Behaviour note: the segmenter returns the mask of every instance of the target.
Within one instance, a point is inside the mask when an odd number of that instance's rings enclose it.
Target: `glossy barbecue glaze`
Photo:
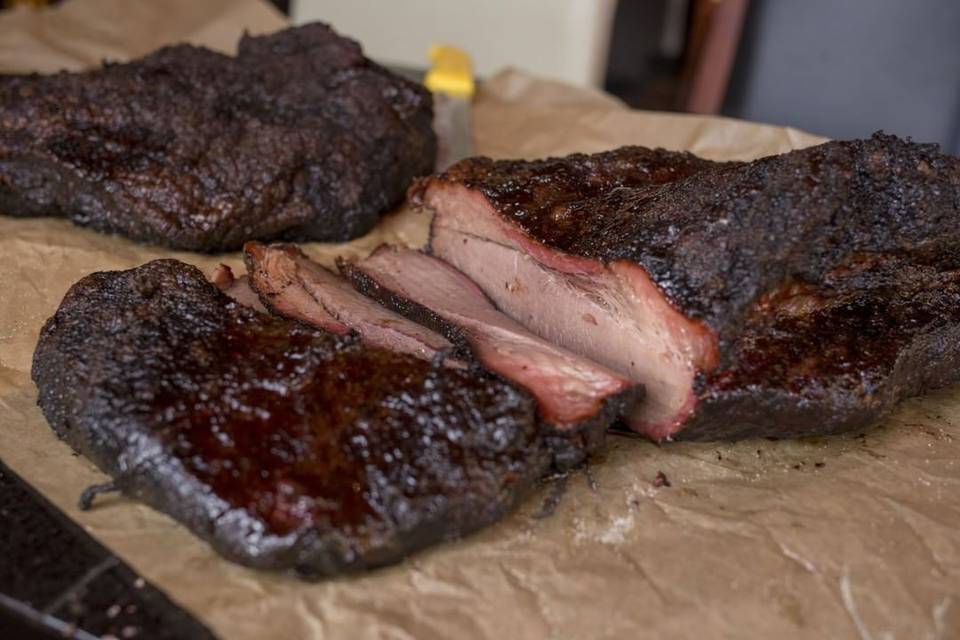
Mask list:
[[[534,403],[526,394],[483,372],[451,369],[410,356],[364,346],[352,336],[337,336],[244,308],[216,290],[195,268],[170,260],[152,262],[133,270],[93,274],[76,283],[42,331],[32,367],[42,409],[55,432],[112,476],[123,491],[179,519],[230,559],[256,567],[291,570],[305,576],[326,575],[393,562],[417,548],[473,530],[498,518],[549,465],[549,455],[536,425]]]
[[[787,438],[812,433],[834,433],[865,428],[882,418],[899,400],[960,379],[960,253],[951,263],[931,264],[907,257],[887,254],[857,254],[826,276],[819,287],[793,281],[758,300],[731,352],[734,366],[722,366],[699,380],[700,401],[682,433],[691,438],[735,437],[760,432]]]

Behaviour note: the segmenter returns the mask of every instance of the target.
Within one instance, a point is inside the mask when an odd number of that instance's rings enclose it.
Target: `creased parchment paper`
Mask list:
[[[572,473],[553,516],[534,517],[557,484],[546,485],[505,521],[469,538],[418,554],[401,565],[360,576],[311,584],[228,564],[171,519],[126,499],[105,497],[90,513],[75,509],[80,489],[105,477],[54,438],[37,407],[28,369],[39,329],[72,283],[92,271],[131,268],[153,258],[173,256],[211,270],[220,260],[239,268],[238,255],[214,257],[171,252],[85,231],[60,220],[0,218],[0,457],[105,544],[225,638],[560,638],[846,638],[865,640],[960,638],[960,389],[953,387],[904,404],[885,424],[864,434],[786,442],[760,440],[728,444],[656,444],[615,436],[586,472]],[[711,158],[749,158],[818,142],[817,138],[792,130],[722,119],[628,111],[613,98],[505,71],[485,84],[477,100],[475,118],[477,150],[498,157],[526,157],[605,149],[629,143],[689,150]],[[139,55],[163,43],[188,40],[228,50],[244,28],[256,33],[278,28],[283,21],[272,9],[251,0],[128,2],[121,0],[72,0],[48,18],[20,10],[0,16],[0,70],[50,70]],[[347,246],[308,245],[308,253],[327,262],[338,253],[364,252],[381,242],[423,242],[427,217],[402,210],[386,218],[374,233]],[[663,471],[673,486],[654,488],[656,472]]]

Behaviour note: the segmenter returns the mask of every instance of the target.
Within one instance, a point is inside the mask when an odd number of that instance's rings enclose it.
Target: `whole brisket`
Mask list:
[[[339,336],[247,309],[215,289],[195,267],[164,259],[128,271],[91,274],[73,286],[42,330],[32,366],[41,408],[56,433],[112,476],[121,491],[175,517],[229,559],[254,567],[290,570],[308,578],[382,565],[433,542],[464,534],[498,518],[550,464],[550,454],[537,427],[534,401],[523,392],[493,376],[439,365],[414,357],[363,345],[353,336]]]
[[[901,398],[960,379],[960,159],[940,154],[935,145],[922,145],[879,134],[867,140],[835,142],[747,163],[713,163],[684,154],[630,147],[602,154],[529,162],[469,159],[415,186],[413,198],[436,212],[430,241],[433,252],[474,279],[500,308],[543,336],[645,384],[649,400],[631,419],[633,427],[657,439],[675,436],[709,438],[755,435],[786,436],[857,429],[880,418]]]
[[[243,36],[235,58],[189,44],[168,47],[128,64],[109,64],[95,71],[49,75],[0,76],[0,213],[22,216],[65,216],[82,226],[176,248],[212,252],[239,248],[245,240],[273,238],[343,241],[367,232],[381,214],[401,200],[413,177],[432,171],[436,150],[430,94],[418,85],[394,75],[365,58],[358,44],[317,23],[258,37]]]

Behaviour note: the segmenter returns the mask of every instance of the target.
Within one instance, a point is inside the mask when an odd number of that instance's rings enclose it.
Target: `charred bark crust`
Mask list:
[[[264,36],[243,36],[235,58],[191,45],[169,46],[138,60],[83,73],[0,76],[0,211],[11,216],[66,216],[79,225],[173,248],[210,252],[238,249],[248,239],[345,241],[368,232],[382,214],[401,201],[412,179],[433,170],[437,142],[432,129],[432,98],[424,88],[387,71],[364,57],[359,45],[318,22]]]

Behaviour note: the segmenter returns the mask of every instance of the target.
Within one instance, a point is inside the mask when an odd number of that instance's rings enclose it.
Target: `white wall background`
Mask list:
[[[581,85],[602,86],[612,21],[616,0],[291,0],[291,14],[296,24],[316,20],[331,23],[337,31],[361,42],[368,56],[382,63],[417,68],[428,67],[427,50],[431,44],[451,44],[464,48],[473,58],[479,76],[489,75],[506,66],[521,68],[537,74]]]

